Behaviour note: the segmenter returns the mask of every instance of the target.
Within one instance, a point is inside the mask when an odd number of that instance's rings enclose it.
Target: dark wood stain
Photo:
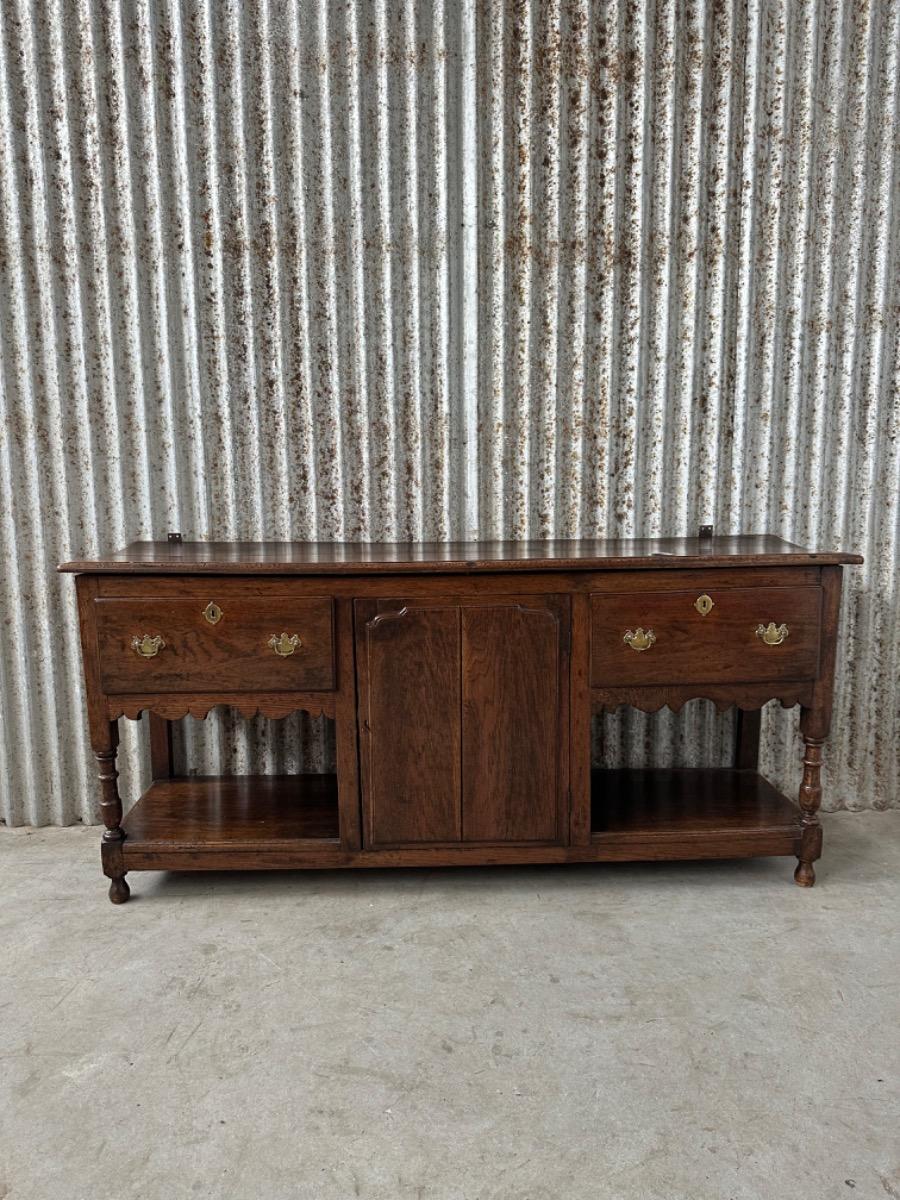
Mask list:
[[[224,616],[213,626],[206,621],[200,601],[181,599],[103,599],[97,599],[97,629],[101,667],[101,685],[108,694],[197,691],[268,691],[331,690],[334,685],[332,602],[330,598],[272,602],[233,598],[227,603]],[[164,646],[151,658],[142,658],[131,646],[133,636],[163,636]],[[283,633],[300,638],[299,646],[283,658],[268,643]]]
[[[811,887],[821,849],[821,769],[832,709],[842,565],[862,561],[854,554],[809,552],[769,536],[647,541],[365,545],[141,543],[97,561],[65,564],[76,572],[91,746],[98,762],[102,865],[115,904],[129,899],[128,870],[459,865],[796,855],[796,883]],[[227,778],[177,775],[170,722],[222,704],[276,718],[300,708],[335,720],[337,770],[332,776]],[[593,771],[589,768],[591,713],[627,703],[649,712],[700,696],[740,711],[733,769]],[[761,706],[771,700],[800,707],[804,778],[795,804],[757,773]],[[153,783],[124,818],[116,767],[119,718],[149,712]],[[267,643],[282,632],[301,639],[295,654],[280,658]],[[130,644],[146,634],[166,641],[159,654],[143,659]],[[789,628],[780,645],[766,645],[755,633],[770,622]],[[638,627],[655,632],[650,649],[634,650],[623,638]],[[202,614],[210,600],[224,611],[213,625]],[[701,593],[714,600],[705,616],[694,605]]]
[[[681,592],[644,591],[591,597],[591,682],[594,687],[676,683],[686,678],[695,683],[794,681],[815,679],[818,663],[821,592],[819,588],[756,588],[710,589],[709,584],[700,589]],[[780,645],[767,645],[755,632],[759,624],[787,625],[788,634]],[[653,631],[656,641],[646,650],[635,650],[626,643],[623,636],[640,628]],[[694,607],[699,595],[709,595],[715,606],[704,616]]]
[[[362,792],[369,846],[458,841],[461,837],[460,770],[461,721],[460,704],[460,618],[456,605],[416,606],[400,602],[359,601],[355,607],[359,631],[360,731],[362,746]]]
[[[665,840],[696,832],[724,836],[752,828],[762,834],[783,834],[792,847],[799,834],[799,814],[796,807],[755,771],[696,768],[666,769],[598,769],[592,772],[592,836],[595,841],[608,841],[616,837],[641,837],[651,840]]]
[[[338,845],[339,829],[336,781],[334,775],[306,775],[299,776],[179,777],[154,782],[141,800],[130,810],[123,823],[129,849],[166,848],[172,841],[205,848],[226,847],[329,840]]]
[[[562,671],[562,651],[568,623],[566,598],[549,598],[539,607],[525,597],[516,602],[469,606],[462,609],[463,748],[463,840],[467,842],[554,842],[564,836],[565,809],[561,807],[560,763],[566,759],[567,721],[560,728],[560,710],[567,681]]]
[[[415,573],[420,571],[497,570],[534,570],[537,566],[562,570],[594,564],[599,568],[646,566],[662,569],[743,561],[761,565],[785,565],[792,561],[822,563],[862,563],[861,556],[839,552],[812,553],[769,534],[706,538],[608,539],[449,542],[445,543],[139,542],[95,560],[77,560],[60,565],[60,571],[125,572],[130,570],[197,573],[210,572],[259,574],[278,573]]]

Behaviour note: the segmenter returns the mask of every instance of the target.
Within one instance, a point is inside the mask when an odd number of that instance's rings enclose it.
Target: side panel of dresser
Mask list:
[[[823,601],[822,608],[822,634],[819,673],[815,683],[811,702],[801,708],[800,729],[804,741],[803,774],[798,798],[802,815],[802,835],[795,880],[800,886],[809,887],[815,883],[814,862],[821,856],[822,834],[818,813],[822,798],[821,777],[823,746],[830,730],[833,706],[834,683],[841,594],[842,566],[824,566],[822,570]]]
[[[95,610],[98,587],[97,577],[90,575],[78,575],[76,582],[86,695],[90,743],[99,768],[98,775],[100,787],[99,813],[104,826],[101,843],[101,858],[103,873],[110,879],[109,898],[115,903],[124,903],[129,898],[130,890],[126,881],[123,848],[125,836],[122,826],[123,808],[118,788],[118,772],[116,766],[118,743],[118,721],[110,717],[106,698],[100,685],[101,667],[98,648]]]

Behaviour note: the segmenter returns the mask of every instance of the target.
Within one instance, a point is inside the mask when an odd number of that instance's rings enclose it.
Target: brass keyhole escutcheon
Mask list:
[[[280,636],[273,634],[268,641],[268,644],[276,654],[282,657],[286,657],[292,655],[302,643],[300,637],[296,634],[289,635],[283,631]]]
[[[141,637],[136,636],[132,638],[131,646],[140,657],[147,658],[154,657],[166,644],[162,636],[145,634]]]
[[[703,616],[707,616],[714,606],[714,602],[708,594],[703,594],[695,600],[694,605],[695,609]]]
[[[218,623],[222,618],[224,614],[220,607],[211,600],[203,611],[203,616],[209,624],[214,625]]]

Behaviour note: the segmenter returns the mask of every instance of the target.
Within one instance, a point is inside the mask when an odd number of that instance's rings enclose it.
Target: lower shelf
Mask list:
[[[613,769],[592,771],[591,811],[592,844],[613,848],[628,845],[658,849],[662,858],[668,845],[683,843],[695,845],[703,858],[712,853],[741,853],[741,847],[761,844],[768,848],[755,853],[791,853],[800,834],[800,809],[754,770],[687,768],[683,769]]]
[[[127,815],[122,853],[126,870],[192,870],[405,866],[434,866],[721,858],[797,854],[803,832],[798,808],[755,771],[725,769],[641,770],[598,770],[592,773],[592,831],[589,845],[531,847],[519,845],[413,847],[371,851],[342,849],[339,837],[337,783],[334,775],[219,777],[185,777],[155,782]]]
[[[198,848],[232,850],[323,844],[333,846],[338,842],[339,831],[336,777],[332,774],[315,775],[209,777],[199,776],[179,777],[154,782],[122,822],[126,833],[126,858],[142,851]]]

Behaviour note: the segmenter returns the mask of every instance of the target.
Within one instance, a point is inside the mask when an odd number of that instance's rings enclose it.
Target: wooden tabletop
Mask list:
[[[60,565],[59,570],[69,572],[260,574],[338,574],[520,571],[531,570],[580,570],[647,567],[660,568],[735,565],[743,566],[858,564],[864,560],[859,555],[836,551],[812,552],[769,534],[690,538],[378,543],[354,542],[138,542],[95,559],[74,560]]]

